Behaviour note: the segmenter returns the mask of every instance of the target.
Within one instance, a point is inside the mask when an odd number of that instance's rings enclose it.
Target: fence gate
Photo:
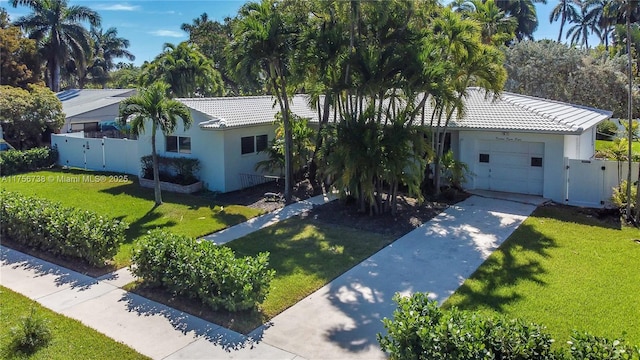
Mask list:
[[[610,189],[606,189],[605,174],[607,166],[605,161],[599,160],[581,160],[569,159],[567,166],[567,195],[566,200],[570,205],[593,207],[600,207],[604,205],[608,195],[610,194]]]
[[[597,159],[589,160],[565,159],[566,167],[566,172],[565,177],[566,181],[565,202],[570,205],[590,207],[600,207],[610,204],[610,199],[613,192],[613,188],[619,186],[619,182],[626,179],[628,171],[628,163]],[[638,163],[632,163],[632,183],[638,180]]]

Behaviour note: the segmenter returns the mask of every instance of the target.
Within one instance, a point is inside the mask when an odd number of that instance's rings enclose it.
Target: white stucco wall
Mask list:
[[[580,135],[566,135],[564,140],[565,144],[565,157],[573,159],[580,159],[587,160],[592,158],[595,153],[595,144],[596,126],[588,129]]]
[[[225,192],[227,192],[241,189],[241,181],[240,174],[260,174],[255,169],[255,164],[260,161],[265,160],[269,157],[263,153],[241,154],[241,137],[252,136],[267,135],[270,143],[275,136],[276,124],[267,124],[262,125],[225,130],[224,135],[225,185]]]
[[[474,174],[478,171],[478,155],[479,151],[478,146],[478,141],[512,141],[535,142],[544,143],[543,178],[543,197],[551,199],[559,202],[564,201],[564,191],[563,187],[564,181],[564,149],[565,143],[563,135],[524,133],[511,133],[505,134],[501,132],[465,131],[460,131],[458,140],[459,156],[460,160],[466,163]],[[475,189],[475,182],[472,176],[471,180],[464,186],[469,189]]]
[[[195,158],[199,160],[200,166],[200,170],[196,175],[202,181],[205,188],[212,191],[217,191],[224,192],[225,187],[224,168],[224,136],[222,131],[202,130],[198,124],[209,119],[200,113],[192,111],[193,121],[192,125],[187,129],[180,123],[175,132],[170,135],[179,136],[191,137],[191,153],[166,152],[166,138],[160,131],[156,136],[156,145],[157,151],[160,156],[171,157],[178,157]],[[145,134],[139,137],[139,149],[140,157],[151,154],[151,139],[150,135]]]

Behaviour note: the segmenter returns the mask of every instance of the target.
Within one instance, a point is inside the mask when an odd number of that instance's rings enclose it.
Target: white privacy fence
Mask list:
[[[138,153],[138,149],[137,140],[105,138],[100,139],[88,138],[84,138],[83,133],[79,133],[52,135],[51,141],[52,147],[57,148],[59,155],[58,163],[63,166],[68,166],[82,168],[92,170],[116,172],[134,175],[138,176],[140,172],[140,157]]]
[[[568,205],[591,207],[602,207],[608,205],[613,192],[613,188],[618,186],[621,181],[627,179],[628,169],[628,163],[605,160],[581,160],[565,158],[565,201]],[[638,181],[638,169],[639,163],[632,163],[632,182]]]

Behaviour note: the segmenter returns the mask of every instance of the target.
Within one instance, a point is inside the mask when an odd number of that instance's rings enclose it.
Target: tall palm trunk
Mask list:
[[[49,88],[54,92],[60,92],[60,74],[61,70],[58,62],[54,57],[48,61],[49,80]]]
[[[563,11],[560,26],[558,38],[558,41],[556,42],[560,43],[563,31],[564,26],[566,21],[566,7]]]
[[[162,204],[162,199],[161,194],[159,174],[159,164],[158,157],[156,149],[156,131],[157,127],[156,125],[156,121],[153,121],[152,128],[151,142],[152,150],[153,174],[154,185],[154,189],[155,205],[158,206]]]
[[[291,202],[293,185],[293,168],[292,164],[293,160],[292,151],[292,132],[289,114],[290,112],[288,97],[286,93],[286,85],[283,77],[282,81],[283,103],[284,105],[283,122],[285,133],[285,191],[284,195],[286,204]]]
[[[627,200],[626,213],[626,218],[628,222],[632,219],[631,208],[631,194],[632,178],[631,174],[632,168],[632,144],[633,138],[632,136],[633,132],[631,131],[633,123],[632,116],[632,87],[633,83],[632,76],[632,65],[631,42],[631,23],[630,4],[627,10],[626,23],[626,29],[627,35],[626,42],[626,46],[628,61],[628,120],[629,124],[628,145],[628,170],[626,196]]]
[[[318,129],[316,136],[316,140],[315,147],[311,160],[309,164],[309,179],[311,182],[313,187],[319,189],[322,182],[317,179],[318,164],[318,155],[323,145],[323,130],[328,122],[330,113],[331,95],[327,93],[324,98],[324,102],[321,110],[318,103],[319,120],[319,124]]]

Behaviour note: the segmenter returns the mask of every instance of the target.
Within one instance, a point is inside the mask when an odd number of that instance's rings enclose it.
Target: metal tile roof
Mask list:
[[[73,117],[120,102],[124,99],[134,94],[136,89],[69,89],[55,94],[62,101],[63,111],[67,118]]]
[[[504,92],[496,100],[492,94],[486,96],[484,91],[478,88],[469,88],[465,103],[465,111],[461,119],[454,115],[449,125],[449,129],[468,130],[484,130],[530,132],[565,134],[578,134],[611,116],[613,112],[533,97]],[[280,108],[273,96],[247,96],[245,97],[187,98],[178,100],[194,110],[206,115],[212,120],[200,123],[202,129],[220,129],[270,123]],[[291,110],[300,117],[310,118],[314,122],[318,121],[317,112],[309,106],[307,95],[295,95],[291,100]],[[432,108],[428,105],[426,114],[431,114]],[[428,115],[425,121],[429,121]]]
[[[200,128],[207,129],[220,129],[270,123],[275,120],[275,116],[280,110],[277,100],[271,96],[247,96],[243,97],[196,98],[184,98],[176,99],[192,109],[208,116],[211,120],[199,124]],[[317,112],[308,105],[307,95],[295,95],[290,100],[290,108],[293,113],[304,118],[311,118],[314,123],[318,121],[317,116]]]
[[[464,129],[533,132],[568,134],[578,134],[604,120],[612,116],[612,112],[593,108],[505,92],[496,100],[491,94],[487,97],[484,91],[478,88],[470,88],[465,99],[466,109],[462,117],[458,119],[455,113],[450,124],[451,129]]]

